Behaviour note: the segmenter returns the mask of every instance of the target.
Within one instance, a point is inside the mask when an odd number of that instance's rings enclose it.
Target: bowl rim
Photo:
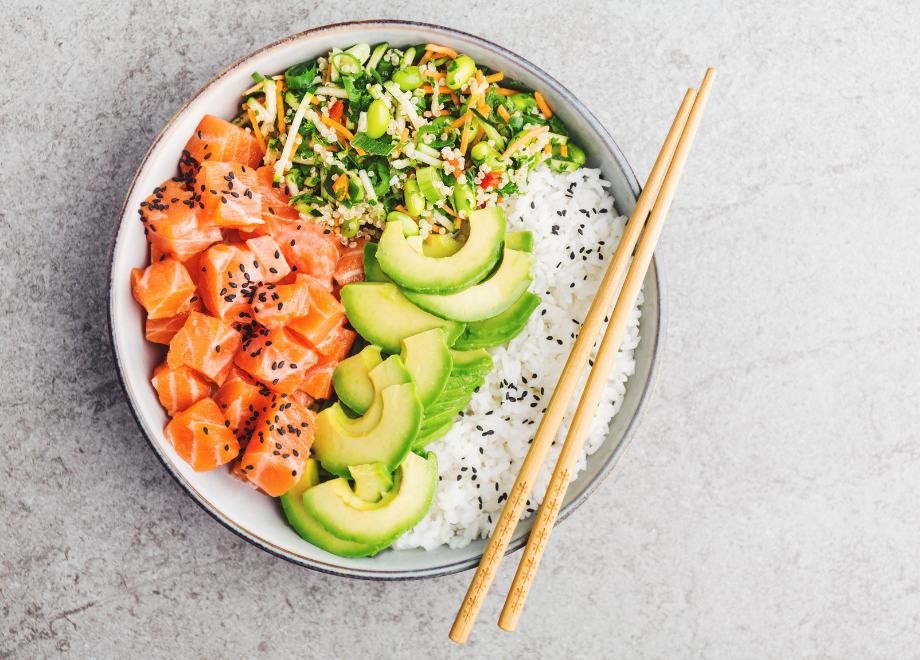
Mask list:
[[[229,73],[262,53],[327,32],[353,28],[394,27],[434,33],[469,41],[514,62],[543,80],[554,93],[565,98],[600,136],[626,180],[635,202],[642,190],[634,172],[616,143],[601,123],[573,93],[547,73],[526,59],[503,47],[476,35],[440,25],[411,21],[380,19],[341,22],[312,28],[283,38],[248,54],[218,73],[183,103],[155,138],[140,163],[128,188],[111,243],[108,285],[108,336],[119,383],[137,425],[159,461],[178,484],[205,512],[233,533],[272,555],[318,572],[344,577],[378,581],[399,581],[439,577],[464,571],[478,566],[482,555],[428,569],[389,570],[385,571],[347,568],[293,554],[254,534],[226,517],[206,499],[172,466],[149,431],[130,392],[115,334],[115,258],[120,243],[126,208],[142,171],[146,168],[152,153],[168,130],[193,102]],[[667,292],[660,244],[655,250],[652,263],[657,281],[657,334],[644,340],[653,342],[650,371],[635,412],[614,452],[598,473],[572,501],[560,511],[556,525],[566,519],[606,480],[626,451],[643,420],[656,387],[663,358],[667,325]],[[508,544],[505,555],[521,549],[529,538],[529,533]]]

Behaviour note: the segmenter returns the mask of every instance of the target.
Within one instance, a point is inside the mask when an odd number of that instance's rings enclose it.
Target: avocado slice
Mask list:
[[[414,382],[412,377],[398,356],[390,356],[368,373],[368,378],[374,391],[374,395],[370,406],[362,412],[355,410],[361,416],[356,419],[348,416],[342,417],[347,420],[347,429],[350,435],[356,436],[372,430],[382,419],[384,406],[382,397],[382,393],[387,387]],[[332,406],[338,405],[341,409],[341,404],[337,403]]]
[[[484,384],[485,380],[483,376],[479,375],[452,375],[442,393],[441,398],[455,398],[467,392],[471,392]]]
[[[338,403],[318,414],[312,448],[315,457],[321,461],[323,468],[340,477],[350,478],[349,466],[380,462],[392,469],[401,463],[409,452],[419,429],[422,416],[422,409],[414,382],[387,387],[382,391],[383,411],[379,423],[371,429],[353,433],[350,427],[360,427],[362,419],[354,420],[348,418]]]
[[[451,400],[450,405],[428,416],[423,419],[420,428],[420,432],[425,432],[452,420],[458,413],[466,408],[472,396],[473,392],[468,392],[465,396]]]
[[[509,308],[525,292],[532,281],[532,268],[535,258],[530,254],[506,248],[501,265],[492,277],[461,292],[445,295],[405,291],[406,297],[420,308],[438,316],[458,321],[480,321],[500,314]]]
[[[506,234],[505,247],[508,249],[531,253],[533,252],[533,234],[529,231],[521,231],[519,232],[510,232]]]
[[[410,452],[395,472],[393,488],[376,503],[367,502],[356,495],[346,479],[336,479],[307,490],[303,498],[306,509],[324,527],[337,537],[360,543],[388,546],[424,518],[432,504],[438,481],[437,458],[434,453],[428,451],[425,457]]]
[[[450,349],[450,353],[453,361],[452,376],[465,375],[472,375],[476,376],[488,374],[493,370],[494,366],[493,358],[483,349],[471,350],[458,350]]]
[[[382,362],[381,350],[378,346],[368,345],[358,354],[341,361],[335,368],[332,379],[334,390],[344,405],[362,415],[366,412],[374,400],[374,387],[368,374]]]
[[[398,222],[388,223],[380,240],[376,256],[381,269],[404,289],[423,293],[444,295],[459,292],[470,287],[488,274],[500,257],[505,234],[506,224],[504,213],[498,206],[471,212],[469,219],[470,236],[459,251],[451,256],[439,258],[428,257],[418,253],[409,245]]]
[[[500,345],[516,337],[526,326],[532,314],[542,301],[540,297],[530,292],[525,292],[514,304],[502,313],[490,318],[468,324],[464,332],[454,345],[459,349],[468,350],[479,348],[489,348]]]
[[[354,466],[349,466],[349,471],[355,482],[354,492],[363,500],[373,503],[378,502],[393,486],[392,476],[384,463],[377,463]]]
[[[424,409],[430,406],[441,394],[450,376],[452,368],[452,360],[446,342],[445,331],[441,328],[434,329],[403,339],[401,343],[402,349],[400,356],[418,388],[418,395]]]
[[[419,450],[447,434],[453,426],[454,422],[452,418],[441,425],[424,431],[420,431],[413,444],[413,451]]]
[[[440,318],[422,310],[410,302],[394,283],[359,282],[346,285],[341,290],[341,301],[345,309],[348,319],[357,332],[371,343],[380,346],[385,353],[400,354],[402,340],[437,327],[444,327],[447,332],[447,345],[451,347],[464,328],[464,324]]]
[[[448,257],[453,255],[460,251],[464,244],[447,234],[431,234],[428,241],[423,244],[423,254],[428,257],[437,258]]]
[[[387,545],[365,544],[340,539],[329,532],[307,511],[303,501],[303,494],[320,483],[319,476],[319,462],[314,459],[307,459],[303,475],[299,481],[280,498],[282,506],[288,521],[303,539],[321,549],[336,555],[346,557],[360,557],[374,555]]]
[[[363,262],[365,274],[365,281],[370,282],[392,282],[392,279],[385,274],[380,267],[376,257],[378,246],[376,243],[368,242],[364,244],[363,253]]]

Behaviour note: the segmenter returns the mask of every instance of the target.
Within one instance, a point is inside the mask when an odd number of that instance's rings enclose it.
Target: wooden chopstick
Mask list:
[[[688,90],[636,205],[571,352],[539,426],[474,577],[448,636],[454,641],[463,645],[467,639],[535,482],[589,358],[607,311],[610,307],[642,229],[682,133],[696,95],[693,90]]]
[[[606,385],[639,293],[643,283],[690,149],[697,131],[716,73],[711,67],[704,78],[656,202],[648,221],[602,341],[580,402],[572,422],[500,617],[498,625],[507,632],[515,629],[560,508],[577,461]]]

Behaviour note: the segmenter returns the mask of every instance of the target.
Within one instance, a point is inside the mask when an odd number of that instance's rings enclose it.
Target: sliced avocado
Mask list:
[[[472,389],[459,392],[448,397],[442,397],[435,402],[425,413],[425,418],[423,418],[423,425],[426,419],[430,419],[447,410],[462,410],[470,400],[473,393]]]
[[[468,324],[466,329],[454,345],[459,349],[470,350],[478,348],[489,348],[503,344],[517,336],[526,326],[532,314],[541,303],[541,298],[530,292],[525,292],[514,304],[502,313],[488,319]]]
[[[514,250],[506,249],[500,268],[488,279],[460,292],[447,295],[440,295],[408,291],[404,292],[407,298],[421,308],[438,316],[459,321],[480,321],[500,314],[512,306],[526,290],[532,281],[532,266],[535,260],[531,254]]]
[[[381,350],[378,346],[368,345],[358,354],[341,361],[335,368],[332,379],[334,389],[342,403],[359,414],[364,414],[370,406],[374,399],[374,388],[368,374],[382,362]]]
[[[378,502],[393,486],[392,476],[384,463],[377,463],[354,466],[349,466],[349,471],[355,483],[354,492],[363,500],[373,503]]]
[[[446,342],[445,330],[441,328],[436,328],[402,340],[402,350],[400,356],[407,369],[417,386],[419,398],[424,408],[430,406],[441,394],[449,378],[452,368],[452,360]]]
[[[448,257],[458,253],[464,244],[447,234],[431,234],[423,245],[423,254],[428,257],[437,258]]]
[[[441,398],[454,398],[468,392],[471,392],[485,383],[484,377],[480,375],[452,375],[442,393]]]
[[[414,382],[388,387],[382,391],[383,409],[381,419],[375,427],[357,434],[350,433],[350,427],[359,426],[362,420],[350,420],[340,406],[334,405],[321,412],[317,417],[315,433],[312,448],[315,456],[326,470],[341,477],[350,477],[349,466],[380,462],[392,470],[405,459],[419,430],[422,414],[422,409]]]
[[[448,433],[454,424],[453,420],[449,420],[440,426],[420,432],[417,436],[413,444],[413,451],[421,449],[433,442],[439,439]]]
[[[280,498],[282,506],[289,523],[305,540],[321,549],[336,555],[346,557],[360,557],[373,555],[386,546],[378,544],[363,544],[340,539],[329,532],[309,513],[304,505],[303,496],[305,492],[319,484],[319,462],[314,459],[307,459],[303,475],[297,483]]]
[[[359,417],[355,418],[346,415],[342,418],[347,420],[347,430],[350,435],[355,436],[363,434],[373,429],[382,420],[384,407],[382,392],[389,387],[413,382],[412,377],[398,356],[390,356],[368,373],[368,378],[375,394],[369,407],[363,411],[355,410]],[[341,409],[341,405],[338,401],[333,407],[337,406]]]
[[[529,253],[533,252],[533,234],[529,231],[522,231],[518,232],[510,232],[506,234],[505,247],[508,249],[516,250]]]
[[[475,376],[488,374],[494,369],[494,363],[493,358],[483,349],[464,351],[451,349],[450,352],[453,362],[452,377],[456,375],[473,375]]]
[[[369,503],[357,496],[346,479],[336,479],[307,490],[303,497],[306,510],[328,530],[338,537],[352,541],[386,546],[390,544],[424,518],[432,504],[438,481],[437,458],[432,452],[428,452],[426,458],[410,452],[395,472],[393,488],[376,503]]]
[[[466,408],[472,396],[472,391],[465,396],[459,399],[453,399],[450,407],[441,410],[436,413],[425,417],[422,421],[420,432],[424,432],[441,425],[453,419],[458,413]]]
[[[384,273],[380,267],[376,257],[378,246],[376,243],[368,242],[364,244],[363,253],[363,262],[365,274],[365,280],[368,282],[392,282],[392,279]]]
[[[500,257],[505,234],[506,223],[504,213],[498,206],[475,211],[469,216],[470,235],[463,247],[454,255],[440,258],[427,257],[416,252],[408,243],[402,231],[401,223],[388,223],[380,240],[376,256],[380,266],[397,284],[408,290],[432,294],[447,294],[459,292],[473,285],[487,275]]]
[[[361,282],[349,284],[341,289],[341,301],[345,309],[348,319],[357,332],[371,343],[380,346],[385,353],[398,354],[401,350],[401,340],[416,335],[436,327],[444,327],[447,332],[447,345],[451,347],[464,328],[464,324],[440,318],[422,310],[410,302],[394,283]]]

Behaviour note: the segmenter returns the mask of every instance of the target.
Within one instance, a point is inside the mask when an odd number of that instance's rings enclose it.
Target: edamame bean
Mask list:
[[[402,226],[403,234],[406,237],[419,234],[420,232],[419,227],[411,217],[398,211],[392,211],[387,216],[387,222],[400,222]]]
[[[527,113],[527,112],[538,107],[534,96],[530,94],[518,93],[509,97],[510,100],[519,111]]]
[[[404,200],[406,209],[411,215],[418,216],[425,209],[426,201],[420,190],[418,183],[415,179],[410,179],[405,182],[404,189]]]
[[[422,86],[424,82],[423,77],[418,66],[411,66],[404,69],[399,70],[393,73],[392,80],[395,84],[399,86],[402,91],[412,91]]]
[[[340,231],[341,235],[347,238],[355,237],[360,227],[360,222],[356,219],[348,219],[343,221],[340,227]]]
[[[391,120],[391,114],[384,101],[377,99],[370,104],[366,113],[366,134],[373,139],[377,139],[383,136],[386,132]]]
[[[554,157],[557,158],[570,161],[574,163],[579,167],[585,165],[585,155],[582,149],[570,141],[566,145],[567,156],[563,157],[561,156],[562,150],[562,145],[557,144],[553,145],[552,150]]]
[[[458,183],[454,185],[453,201],[454,203],[454,209],[462,218],[467,218],[472,211],[476,206],[476,196],[469,184],[462,184]]]
[[[498,152],[494,149],[486,142],[482,141],[473,146],[471,150],[471,158],[477,163],[487,160],[491,156],[499,156]]]
[[[464,55],[456,58],[449,66],[446,73],[446,81],[449,88],[455,90],[460,89],[470,78],[475,73],[476,65],[474,60],[469,57]]]

